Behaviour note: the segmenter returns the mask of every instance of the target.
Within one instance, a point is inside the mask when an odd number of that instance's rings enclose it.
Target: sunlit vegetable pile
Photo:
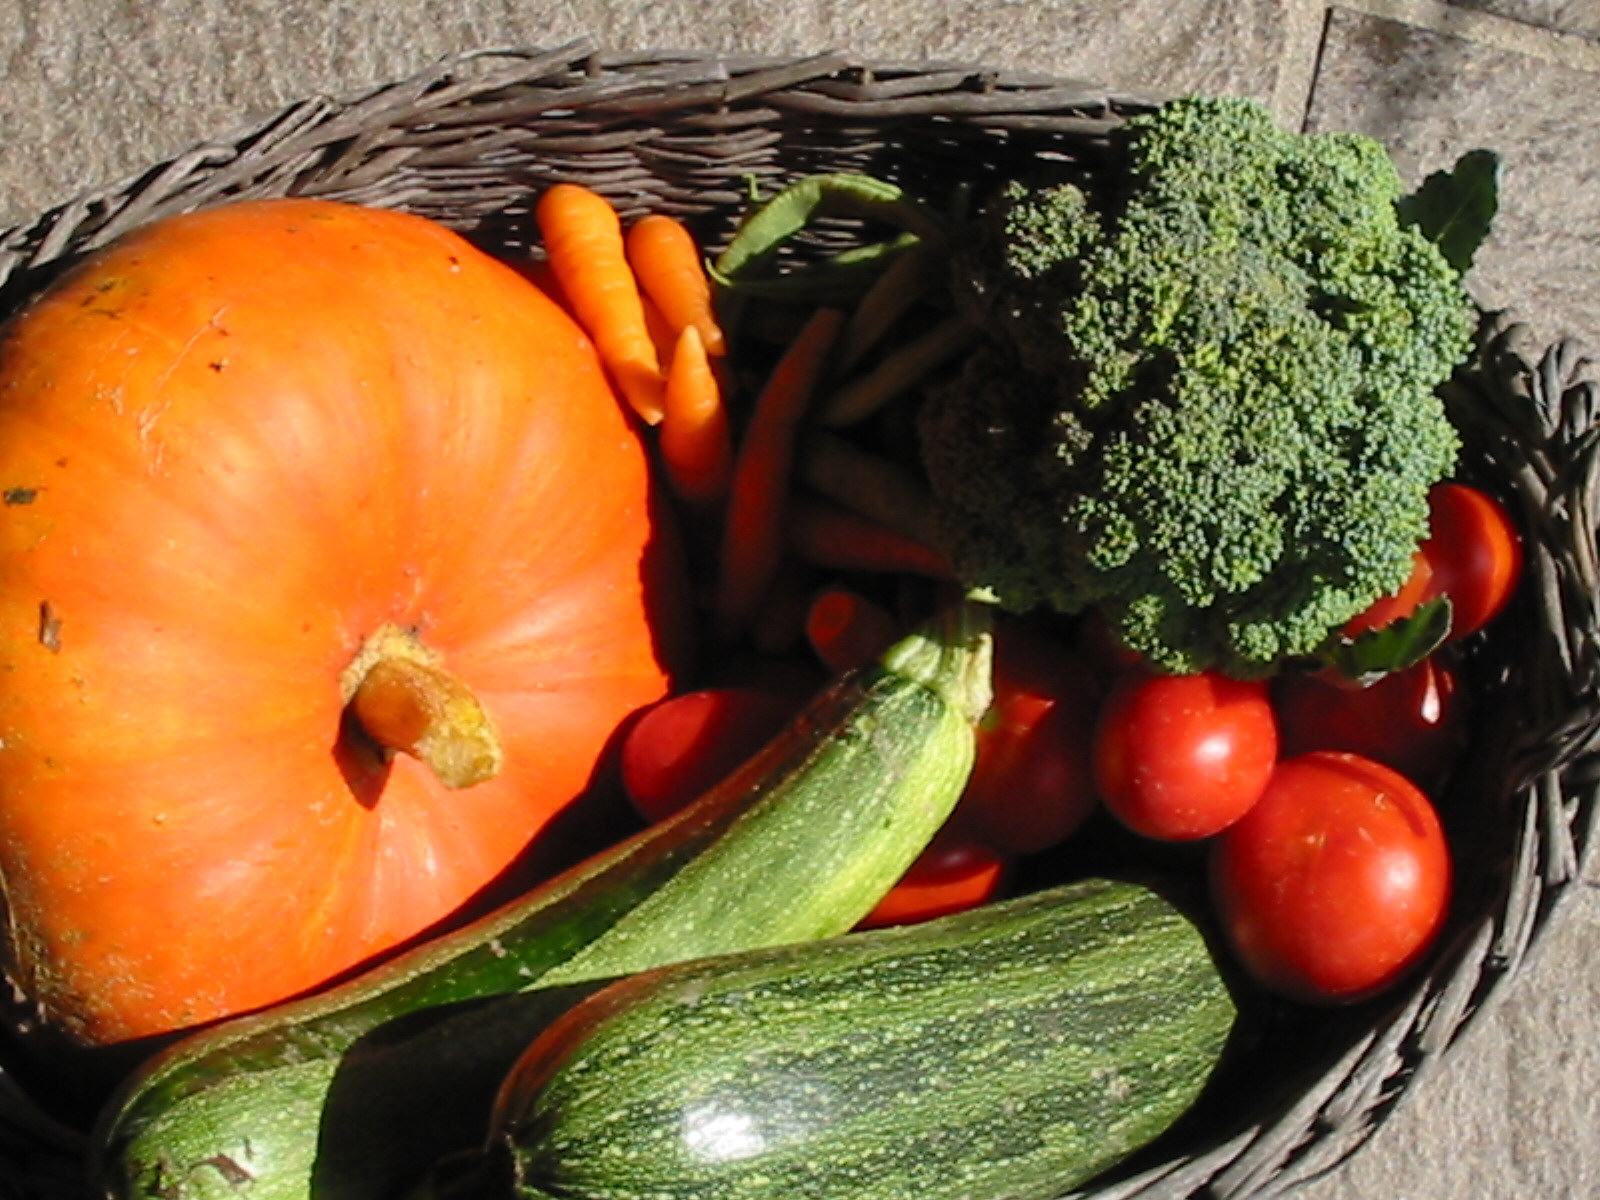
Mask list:
[[[1459,765],[1474,701],[1459,662],[1507,606],[1521,574],[1521,536],[1496,496],[1456,476],[1459,440],[1438,391],[1469,356],[1476,312],[1463,281],[1494,213],[1495,159],[1476,151],[1407,196],[1382,146],[1356,135],[1288,135],[1253,102],[1188,98],[1127,121],[1096,174],[1052,169],[943,206],[866,175],[808,176],[752,201],[739,233],[711,259],[688,224],[660,213],[623,221],[607,198],[566,182],[536,197],[541,257],[500,263],[423,219],[310,200],[233,204],[147,226],[80,264],[4,330],[0,374],[0,875],[6,893],[5,971],[42,1038],[113,1048],[154,1037],[155,1051],[103,1101],[92,1164],[97,1192],[121,1200],[521,1197],[1050,1197],[1095,1177],[1158,1138],[1197,1103],[1264,1010],[1318,1011],[1377,998],[1428,958],[1448,918],[1457,867],[1436,804]]]

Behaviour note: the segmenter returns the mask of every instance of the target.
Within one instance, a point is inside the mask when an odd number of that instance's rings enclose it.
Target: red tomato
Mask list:
[[[1396,771],[1355,754],[1321,750],[1282,761],[1253,809],[1217,840],[1210,862],[1213,897],[1229,942],[1244,968],[1267,988],[1299,1001],[1332,1005],[1366,998],[1390,985],[1420,959],[1434,941],[1445,919],[1451,884],[1451,860],[1437,814],[1421,791]]]
[[[1355,752],[1398,770],[1424,790],[1440,784],[1464,746],[1468,695],[1451,669],[1434,656],[1410,668],[1387,675],[1365,688],[1317,674],[1285,674],[1274,683],[1273,694],[1280,735],[1280,756],[1287,758],[1312,750],[1331,749]]]
[[[1433,582],[1433,570],[1430,561],[1420,548],[1413,556],[1413,569],[1407,580],[1397,592],[1376,601],[1363,612],[1350,620],[1342,630],[1343,636],[1353,639],[1368,631],[1383,627],[1412,614],[1428,595]]]
[[[1019,620],[1002,618],[994,629],[993,703],[978,725],[975,766],[960,803],[958,821],[969,834],[1003,852],[1020,855],[1037,852],[1063,841],[1090,815],[1096,803],[1089,751],[1101,692],[1099,681],[1071,648]]]
[[[812,600],[805,617],[805,635],[820,663],[832,673],[840,673],[874,661],[902,635],[899,623],[887,609],[862,595],[842,586],[824,588]]]
[[[1164,840],[1190,840],[1214,835],[1243,816],[1265,787],[1277,756],[1277,731],[1266,683],[1238,680],[1212,672],[1169,676],[1132,670],[1121,677],[1103,706],[1093,745],[1093,773],[1102,801],[1118,820],[1138,834]]]
[[[679,694],[658,703],[643,713],[625,733],[620,749],[620,768],[623,787],[636,810],[648,821],[657,821],[681,809],[733,771],[782,728],[796,708],[792,698],[774,692],[742,687],[721,687]]]
[[[1430,535],[1420,550],[1431,566],[1432,579],[1423,599],[1447,596],[1452,604],[1451,639],[1461,638],[1481,628],[1496,616],[1508,602],[1522,569],[1521,537],[1507,512],[1494,498],[1476,488],[1453,482],[1437,484],[1430,494]]]
[[[997,850],[978,842],[947,832],[938,836],[858,927],[867,928],[916,923],[974,907],[996,897],[1002,889],[1009,869],[1009,860]]]

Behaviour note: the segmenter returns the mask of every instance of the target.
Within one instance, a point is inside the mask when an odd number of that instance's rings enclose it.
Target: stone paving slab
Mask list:
[[[1573,34],[1600,40],[1600,6],[1592,0],[1455,0],[1460,7],[1479,10],[1539,28]]]
[[[1387,144],[1404,177],[1414,183],[1433,170],[1447,168],[1461,151],[1479,146],[1495,149],[1502,157],[1501,205],[1493,237],[1477,262],[1471,281],[1480,302],[1491,308],[1505,307],[1529,323],[1543,341],[1572,335],[1600,349],[1600,285],[1596,284],[1597,248],[1600,244],[1600,124],[1592,115],[1600,72],[1538,53],[1538,45],[1518,48],[1489,44],[1450,30],[1421,28],[1398,19],[1334,5],[1330,10],[1307,118],[1308,128],[1364,131]]]
[[[125,0],[0,0],[0,228],[91,186],[108,184],[207,137],[228,134],[305,95],[346,92],[402,77],[449,53],[490,45],[554,45],[584,33],[617,48],[691,47],[722,52],[797,53],[840,47],[871,59],[978,62],[1076,76],[1158,95],[1197,90],[1259,96],[1291,123],[1361,129],[1385,139],[1412,181],[1470,146],[1493,145],[1506,157],[1505,216],[1474,282],[1486,304],[1510,303],[1545,336],[1570,333],[1600,347],[1600,297],[1595,248],[1600,232],[1600,127],[1590,113],[1600,77],[1600,0],[1343,0],[1124,0],[793,0],[780,6],[741,0]],[[1600,1072],[1600,955],[1600,895],[1581,889],[1525,974],[1351,1163],[1294,1193],[1298,1200],[1571,1200],[1600,1195],[1600,1095],[1589,1084]]]

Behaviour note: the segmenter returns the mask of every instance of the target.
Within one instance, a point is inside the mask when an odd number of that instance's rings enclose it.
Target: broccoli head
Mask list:
[[[1266,674],[1284,660],[1314,653],[1351,617],[1404,582],[1427,527],[1427,491],[1453,469],[1459,441],[1434,390],[1469,353],[1476,316],[1459,276],[1430,241],[1396,214],[1401,182],[1383,146],[1357,134],[1291,134],[1253,101],[1199,97],[1174,101],[1128,121],[1110,163],[1094,181],[1012,181],[986,206],[956,253],[958,300],[990,334],[957,377],[931,389],[919,417],[920,451],[962,576],[1008,608],[1100,609],[1130,646],[1166,670]]]

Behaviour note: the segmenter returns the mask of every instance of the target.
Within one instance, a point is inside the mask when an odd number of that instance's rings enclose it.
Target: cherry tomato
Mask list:
[[[1255,807],[1216,841],[1209,864],[1213,898],[1228,940],[1243,967],[1266,988],[1304,1003],[1335,1004],[1364,999],[1391,985],[1427,952],[1444,922],[1451,886],[1451,861],[1439,820],[1425,794],[1398,772],[1358,755],[1336,751],[1318,751],[1281,761]]]
[[[1282,675],[1274,682],[1273,695],[1278,720],[1281,757],[1288,758],[1311,750],[1330,749],[1352,751],[1394,768],[1426,790],[1441,783],[1465,744],[1468,695],[1453,670],[1435,655],[1365,687],[1319,674],[1299,673]]]
[[[994,632],[993,701],[977,729],[977,751],[973,771],[958,808],[957,822],[974,837],[1008,854],[1032,854],[1065,840],[1090,814],[1097,805],[1089,753],[1102,686],[1077,654],[1064,643],[1015,618],[998,620]]]
[[[860,924],[861,929],[915,923],[974,907],[996,897],[1003,888],[1010,867],[1006,856],[989,846],[947,831],[938,835],[897,884]]]
[[[1381,628],[1410,615],[1420,606],[1433,583],[1433,570],[1431,562],[1420,548],[1414,553],[1412,570],[1406,581],[1397,592],[1379,599],[1347,623],[1342,630],[1343,636],[1353,639],[1370,630]]]
[[[657,821],[681,809],[733,771],[782,728],[796,708],[794,698],[786,694],[747,687],[718,687],[683,693],[667,698],[645,711],[625,733],[619,750],[622,784],[634,808],[648,821]]]
[[[838,673],[876,660],[901,634],[899,622],[887,609],[860,594],[840,586],[824,588],[813,598],[806,613],[805,632],[807,640],[820,663],[831,672]]]
[[[1100,797],[1115,817],[1135,833],[1163,840],[1189,840],[1215,835],[1246,814],[1266,785],[1277,756],[1277,730],[1266,683],[1236,680],[1211,671],[1186,675],[1161,675],[1138,670],[1124,673],[1103,705],[1093,747],[1093,770]]]
[[[1423,599],[1447,596],[1452,603],[1451,639],[1459,639],[1481,628],[1501,612],[1509,600],[1522,569],[1521,537],[1504,507],[1486,492],[1460,483],[1446,482],[1436,485],[1430,493],[1430,535],[1420,548],[1431,568],[1432,578]]]

